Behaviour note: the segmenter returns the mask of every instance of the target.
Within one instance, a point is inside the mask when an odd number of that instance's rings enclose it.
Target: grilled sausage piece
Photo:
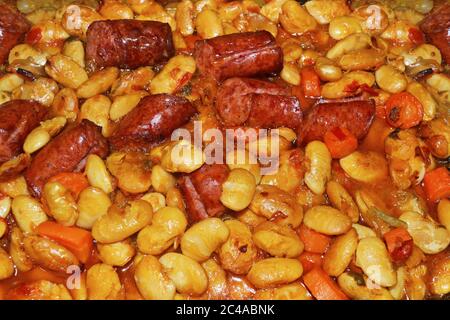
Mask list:
[[[0,65],[4,64],[8,58],[9,52],[12,48],[23,40],[25,33],[29,30],[30,26],[26,19],[18,12],[7,5],[0,2]]]
[[[37,102],[26,100],[13,100],[0,105],[0,164],[7,161],[16,156],[21,152],[24,141],[27,135],[44,120],[47,112],[46,107]]]
[[[48,179],[57,174],[64,172],[78,171],[83,164],[86,157],[90,154],[95,154],[101,157],[105,157],[108,153],[108,147],[107,140],[102,136],[100,127],[87,120],[83,120],[81,123],[61,133],[46,145],[35,157],[25,173],[25,178],[32,194],[37,197],[40,197],[43,188]]]
[[[177,96],[165,94],[158,94],[145,97],[141,100],[139,104],[122,119],[114,133],[110,138],[110,142],[113,149],[118,150],[127,149],[125,150],[145,151],[153,145],[169,137],[174,130],[187,123],[192,116],[196,113],[196,109],[189,101],[184,98]]]
[[[343,127],[347,129],[358,139],[362,139],[367,133],[373,120],[375,113],[375,106],[372,100],[349,100],[343,101],[319,102],[310,109],[305,118],[302,125],[298,131],[298,144],[307,143],[314,140],[322,140],[326,132],[337,127]]]
[[[199,169],[188,175],[181,177],[178,182],[185,201],[190,222],[195,222],[210,217],[219,216],[223,214],[226,209],[220,201],[221,191],[222,193],[222,185],[227,179],[229,172],[228,166],[224,164],[214,164],[210,165],[206,164]]]
[[[217,112],[222,121],[225,126],[237,126],[246,125],[254,127],[263,127],[267,128],[286,127],[297,129],[302,120],[302,113],[298,99],[290,94],[289,89],[270,82],[246,78],[232,78],[225,81],[218,90],[216,100],[216,106]]]
[[[89,26],[87,33],[86,58],[88,67],[91,71],[104,67],[116,66],[120,68],[131,69],[142,66],[155,65],[166,61],[174,55],[175,51],[173,43],[171,30],[169,24],[153,21],[124,20],[118,20],[96,21]]]
[[[438,47],[443,57],[447,64],[450,64],[450,2],[444,2],[443,4],[435,8],[431,14],[429,15],[422,21],[420,26],[422,31],[426,34],[431,43]]]
[[[0,65],[4,64],[8,58],[9,51],[17,44],[23,41],[25,34],[30,29],[30,25],[28,22],[20,13],[6,5],[7,4],[0,3]]]
[[[201,73],[212,77],[220,82],[228,78],[235,77],[248,77],[272,73],[279,73],[283,65],[283,56],[281,48],[276,44],[275,39],[268,31],[258,31],[256,32],[251,32],[232,34],[195,42],[195,52],[194,53],[197,65]]]

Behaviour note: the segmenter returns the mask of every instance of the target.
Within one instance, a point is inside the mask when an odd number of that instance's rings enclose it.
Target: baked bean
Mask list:
[[[61,23],[64,29],[71,35],[82,39],[86,39],[86,33],[91,23],[95,22],[93,21],[103,20],[103,17],[92,8],[88,6],[71,4],[71,5],[67,6],[62,17]]]
[[[6,279],[10,277],[14,274],[14,265],[12,259],[4,249],[0,248],[0,280]]]
[[[423,121],[429,121],[435,118],[438,107],[438,105],[435,100],[431,94],[423,85],[418,82],[410,82],[406,88],[406,91],[410,93],[418,99],[422,106],[424,112],[423,117]]]
[[[382,89],[390,93],[396,93],[401,92],[405,90],[407,85],[407,80],[405,76],[393,67],[389,65],[384,65],[378,69],[375,73],[376,81],[378,86]]]
[[[360,21],[356,17],[348,16],[339,16],[330,21],[330,22],[328,31],[331,37],[336,40],[341,40],[352,34],[361,33],[362,29]]]
[[[86,284],[88,296],[88,300],[114,300],[119,298],[120,292],[122,288],[118,274],[116,272],[112,266],[102,263],[98,263],[89,268],[87,272],[86,279]]]
[[[307,210],[305,214],[303,223],[309,228],[321,233],[328,235],[339,235],[345,233],[350,230],[351,226],[351,221],[349,217],[343,213],[338,210],[328,206],[321,205],[313,207]]]
[[[277,258],[268,258],[255,263],[247,275],[248,280],[257,288],[267,288],[290,283],[300,278],[303,272],[302,264],[297,259]]]
[[[91,154],[87,158],[85,170],[86,176],[91,186],[96,187],[100,189],[106,193],[111,193],[114,189],[114,183],[112,178],[106,167],[104,162],[98,155]]]
[[[278,225],[272,222],[267,221],[262,223],[255,227],[253,235],[253,240],[256,246],[267,252],[272,256],[277,257],[293,258],[299,256],[305,247],[298,236],[290,227]]]
[[[76,40],[74,41],[69,41],[65,43],[62,53],[66,56],[70,58],[77,63],[80,67],[84,68],[85,66],[85,53],[84,49],[83,42],[79,41],[80,40]]]
[[[142,196],[140,199],[146,201],[151,204],[154,212],[155,212],[161,208],[165,207],[166,205],[166,199],[164,195],[160,193],[156,192],[149,192]]]
[[[5,219],[8,215],[11,209],[11,199],[9,196],[5,196],[3,195],[0,200],[0,218]]]
[[[11,97],[13,99],[34,100],[46,106],[52,105],[54,99],[59,89],[57,84],[54,80],[42,77],[32,82],[26,82],[22,85],[14,90]]]
[[[178,3],[175,15],[175,19],[177,24],[177,28],[183,36],[193,35],[195,29],[194,26],[194,6],[191,0],[183,0]]]
[[[200,295],[206,291],[208,283],[208,279],[204,270],[200,264],[194,260],[188,257],[178,253],[167,253],[160,258],[159,260],[168,278],[172,280],[178,293],[185,294]]]
[[[324,256],[323,263],[323,268],[325,272],[332,276],[336,277],[342,274],[350,263],[356,251],[358,242],[358,237],[356,231],[352,228],[346,233],[336,238],[328,249]]]
[[[208,8],[209,7],[204,7],[199,14],[198,12],[195,22],[195,25],[197,32],[202,39],[207,39],[216,37],[224,34],[223,28],[218,15],[215,11]]]
[[[112,121],[116,121],[123,117],[137,106],[142,98],[149,94],[144,91],[139,91],[139,92],[127,94],[115,97],[111,105],[109,112],[109,116]]]
[[[326,146],[323,142],[317,141],[311,141],[306,147],[305,151],[306,165],[305,182],[308,187],[316,194],[323,194],[325,191],[326,184],[329,179],[331,175],[331,156]]]
[[[95,240],[101,243],[105,243],[106,244],[121,241],[127,238],[142,229],[151,222],[153,214],[151,205],[145,201],[141,200],[136,200],[128,203],[124,209],[121,209],[114,205],[109,208],[107,214],[99,217],[94,223],[92,227],[92,234]]]
[[[81,119],[87,119],[94,123],[102,128],[102,135],[106,137],[110,136],[110,129],[109,114],[111,102],[107,96],[101,95],[96,95],[86,100],[83,104],[80,109],[80,115]]]
[[[220,248],[218,252],[222,267],[226,270],[230,271],[236,274],[246,274],[252,266],[256,258],[257,250],[253,242],[251,232],[248,226],[237,220],[226,220],[225,223],[229,230],[229,235],[228,239]]]
[[[74,122],[78,115],[79,110],[79,106],[78,99],[74,90],[70,88],[64,88],[58,92],[55,96],[52,103],[51,108],[52,114],[56,116],[63,116],[70,122]]]
[[[251,203],[256,187],[256,182],[253,174],[248,171],[244,169],[237,168],[230,171],[226,180],[222,185],[222,192],[220,198],[221,203],[226,207],[230,209],[235,211],[239,211],[244,209]]]
[[[43,222],[48,220],[47,216],[42,207],[40,203],[35,199],[27,195],[19,195],[13,199],[11,206],[12,212],[14,216],[15,220],[22,231],[28,233],[33,233],[36,226]]]
[[[286,225],[295,228],[301,224],[303,217],[303,209],[292,195],[274,186],[266,185],[257,186],[255,195],[249,207],[256,214],[281,225]]]
[[[47,206],[49,210],[50,215],[59,223],[65,226],[73,226],[78,218],[78,212],[76,203],[74,198],[68,189],[58,182],[47,182],[44,187],[43,194],[44,201]]]
[[[358,88],[362,86],[372,87],[375,82],[375,78],[373,74],[368,72],[362,71],[353,71],[346,74],[340,79],[336,81],[330,82],[322,86],[321,94],[324,98],[331,99],[338,99],[353,96],[358,93]],[[355,87],[356,91],[352,88]]]
[[[100,189],[95,187],[88,187],[80,193],[77,205],[79,213],[76,223],[77,226],[87,229],[91,229],[93,225],[98,218],[107,214],[108,209],[111,205],[111,201],[106,193]]]
[[[281,13],[279,17],[279,21],[285,30],[292,34],[296,35],[300,35],[306,32],[316,29],[317,23],[315,19],[309,14],[307,10],[302,7],[297,1],[288,0],[282,5],[281,9]]]
[[[344,38],[338,42],[327,52],[326,57],[333,60],[337,59],[345,54],[355,50],[363,49],[368,48],[371,44],[371,40],[370,36],[364,33],[354,33]]]
[[[439,222],[446,227],[449,232],[450,232],[450,200],[446,199],[441,199],[438,205],[437,211],[438,213]]]
[[[82,84],[88,80],[88,76],[85,70],[73,60],[70,58],[61,54],[56,55],[52,56],[48,59],[48,63],[45,68],[46,73],[52,78],[56,81],[64,86],[69,88],[76,89]]]
[[[343,55],[338,59],[338,63],[341,68],[346,71],[363,70],[367,70],[369,71],[374,70],[380,66],[385,62],[386,54],[382,50],[370,48],[371,49],[361,49],[352,51]]]
[[[368,287],[366,284],[362,285],[359,283],[355,276],[349,272],[345,272],[340,275],[337,280],[340,287],[344,292],[348,296],[353,299],[360,300],[393,300],[393,298],[387,289],[382,287]],[[361,278],[363,276],[357,275]]]
[[[134,278],[139,291],[145,299],[152,300],[171,300],[175,298],[176,288],[174,282],[163,271],[163,266],[158,260],[158,259],[152,256],[143,256],[137,264],[135,269]]]
[[[64,247],[49,239],[34,235],[29,235],[24,237],[23,242],[24,249],[27,255],[37,264],[47,269],[64,273],[66,272],[68,267],[75,265],[79,265],[79,261],[74,254]]]
[[[128,5],[116,0],[107,0],[105,1],[104,1],[99,11],[100,14],[107,19],[113,20],[118,19],[133,19],[134,15],[133,11],[132,10]]]
[[[318,57],[315,61],[315,64],[314,69],[319,76],[321,80],[330,82],[335,81],[336,81],[342,78],[342,71],[340,67],[336,65],[334,61],[327,58],[322,57]]]
[[[326,191],[328,197],[333,206],[339,210],[345,213],[349,216],[353,223],[358,222],[359,218],[359,213],[358,208],[351,196],[343,186],[337,182],[333,181],[329,181],[327,184]]]
[[[187,226],[187,220],[184,214],[180,209],[173,207],[164,207],[156,211],[153,217],[151,225],[147,225],[138,233],[137,240],[137,244],[140,251],[146,254],[158,255],[163,253],[172,246],[177,247],[181,237],[183,234]]]
[[[396,273],[389,258],[389,254],[383,241],[376,237],[370,237],[361,239],[357,247],[356,254],[356,263],[364,272],[369,278],[370,280],[383,287],[389,287],[395,285],[397,280],[396,277]]]
[[[408,232],[413,239],[415,245],[417,245],[425,254],[436,254],[446,249],[450,242],[450,234],[447,229],[438,225],[430,219],[427,219],[418,213],[414,212],[405,212],[398,218],[407,224]]]
[[[167,171],[171,173],[181,172],[182,173],[190,173],[198,169],[204,164],[205,158],[203,151],[193,144],[186,140],[179,140],[171,143],[163,149],[161,160],[161,166]]]
[[[159,165],[156,165],[152,167],[151,181],[152,187],[156,190],[154,191],[160,192],[164,194],[166,194],[170,188],[174,187],[176,183],[176,181],[175,177],[166,171],[163,167]]]
[[[334,17],[345,15],[349,13],[349,9],[347,4],[345,0],[337,0],[330,2],[326,0],[312,0],[305,3],[305,7],[308,11],[315,19],[318,23],[323,24],[329,24]]]
[[[103,263],[113,266],[117,266],[121,267],[127,264],[134,257],[135,253],[135,249],[128,239],[123,241],[117,242],[109,244],[104,244],[98,243],[97,246],[100,258]]]
[[[341,158],[339,162],[342,168],[351,178],[361,182],[370,183],[376,182],[381,180],[387,176],[387,163],[384,157],[380,154],[372,151],[364,152],[356,151],[343,158]]]
[[[170,94],[175,93],[185,85],[186,85],[192,75],[196,70],[196,65],[195,60],[193,57],[185,55],[178,55],[171,58],[160,72],[153,79],[150,84],[150,92],[153,94],[161,94],[165,93]]]
[[[310,294],[303,285],[294,283],[275,288],[258,290],[257,291],[254,297],[255,300],[312,300],[312,296]]]
[[[117,152],[111,154],[106,160],[106,164],[109,171],[117,180],[118,187],[123,190],[130,193],[142,193],[147,191],[151,185],[151,175],[150,160],[147,155],[135,152],[126,153],[122,152]]]
[[[31,270],[33,266],[33,262],[30,258],[25,251],[24,247],[23,242],[24,237],[22,231],[17,227],[13,227],[11,231],[10,237],[9,252],[13,262],[16,267],[19,271],[24,272]]]
[[[0,192],[10,197],[10,198],[14,198],[19,196],[22,195],[29,195],[27,184],[23,176],[19,176],[19,177],[4,182],[0,182]]]
[[[78,97],[87,99],[103,93],[109,90],[114,82],[117,78],[119,74],[119,69],[115,67],[109,67],[102,70],[96,72],[90,76],[88,80],[78,87],[77,92]]]

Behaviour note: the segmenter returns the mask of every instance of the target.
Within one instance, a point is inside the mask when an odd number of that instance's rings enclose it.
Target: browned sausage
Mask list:
[[[220,87],[217,93],[216,102],[217,113],[225,126],[236,126],[247,125],[253,127],[258,127],[273,128],[282,126],[297,129],[302,120],[302,113],[298,99],[290,94],[289,89],[270,82],[260,80],[245,78],[232,78],[225,81]]]
[[[8,57],[9,52],[12,48],[23,40],[25,33],[29,30],[30,26],[26,19],[17,11],[6,4],[0,3],[0,65],[5,63]]]
[[[302,125],[298,131],[298,144],[307,143],[314,140],[322,140],[326,132],[337,127],[342,127],[346,128],[358,139],[362,139],[367,133],[375,115],[375,106],[372,100],[350,100],[344,101],[319,102],[310,109],[305,118]]]
[[[222,185],[227,179],[229,172],[228,166],[224,164],[214,164],[210,165],[206,164],[199,169],[188,175],[181,177],[178,182],[185,201],[190,222],[195,222],[210,217],[222,215],[226,209],[220,201],[221,191],[222,193]]]
[[[81,123],[61,133],[46,145],[35,157],[25,173],[25,178],[32,194],[37,197],[40,197],[42,189],[48,179],[57,174],[65,172],[71,172],[79,170],[85,159],[90,154],[95,154],[105,158],[108,152],[108,145],[106,139],[102,136],[100,127],[87,120],[83,120]]]
[[[111,147],[116,150],[122,149],[140,151],[144,151],[153,145],[169,137],[174,130],[187,123],[192,116],[196,113],[196,109],[189,101],[182,97],[164,94],[148,96],[142,99],[139,104],[122,119],[110,139]]]
[[[89,69],[94,70],[104,67],[115,66],[121,68],[136,68],[142,66],[155,65],[166,61],[174,55],[175,51],[173,43],[171,30],[168,24],[155,21],[125,20],[118,20],[96,21],[89,26],[87,33],[86,58]]]
[[[26,100],[13,100],[0,105],[0,164],[7,161],[16,156],[21,152],[24,141],[26,137],[33,129],[39,125],[40,121],[44,120],[46,113],[46,107],[37,102]]]
[[[275,39],[268,31],[258,31],[257,32],[237,33],[213,38],[196,42],[194,53],[197,65],[202,74],[211,76],[218,81],[222,81],[228,78],[235,77],[248,77],[272,73],[279,73],[283,65],[283,56],[281,48],[276,44]]]
[[[443,57],[447,64],[450,64],[450,2],[444,2],[443,4],[434,8],[432,13],[425,18],[421,23],[421,30],[426,34],[428,38],[431,43],[438,47]]]

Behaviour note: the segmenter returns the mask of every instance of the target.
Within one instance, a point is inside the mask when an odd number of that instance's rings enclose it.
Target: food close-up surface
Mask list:
[[[0,300],[441,300],[450,298],[450,0],[178,0],[0,0]]]

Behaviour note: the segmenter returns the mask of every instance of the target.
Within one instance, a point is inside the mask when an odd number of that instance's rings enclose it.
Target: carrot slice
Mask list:
[[[342,158],[348,155],[357,149],[358,145],[358,141],[356,137],[346,128],[337,127],[333,129],[326,132],[324,136],[324,141],[328,148],[333,158],[337,159]]]
[[[314,297],[318,300],[348,300],[348,298],[335,282],[331,278],[327,273],[320,268],[316,267],[309,272],[303,276],[303,280],[308,289]]]
[[[301,73],[301,79],[300,84],[303,90],[303,93],[308,97],[320,97],[321,95],[321,90],[320,79],[319,77],[312,66],[308,66],[310,67],[306,67],[302,68]]]
[[[424,189],[428,199],[432,202],[434,202],[440,199],[450,197],[450,174],[448,170],[444,167],[440,167],[426,173],[424,179]]]
[[[397,128],[406,129],[413,127],[417,125],[422,121],[424,112],[423,107],[419,100],[414,96],[407,92],[401,92],[391,96],[386,103],[386,120],[388,123],[390,125]]]
[[[298,230],[299,236],[301,240],[304,244],[304,250],[313,253],[317,253],[321,254],[325,252],[330,244],[331,240],[329,236],[319,233],[309,228],[302,224]]]
[[[50,182],[59,182],[72,193],[75,198],[77,198],[81,191],[85,189],[90,186],[86,177],[82,173],[64,172],[65,173],[60,173],[54,176],[49,179]]]
[[[90,232],[86,230],[80,228],[74,227],[69,227],[63,226],[55,222],[51,221],[45,221],[37,226],[36,231],[39,235],[46,237],[53,240],[57,242],[71,251],[81,262],[85,263],[89,258],[91,254],[93,246],[93,238]]]
[[[323,259],[321,254],[304,251],[299,257],[300,262],[302,263],[304,273],[305,272],[307,272],[311,270],[316,267],[321,267],[322,265],[322,261]]]

